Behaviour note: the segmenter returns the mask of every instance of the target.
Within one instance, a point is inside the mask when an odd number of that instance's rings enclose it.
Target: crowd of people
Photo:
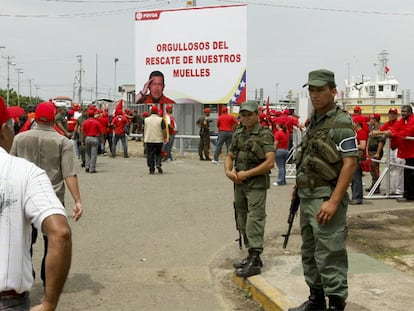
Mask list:
[[[286,165],[290,149],[295,148],[296,179],[294,190],[300,198],[300,222],[302,241],[302,262],[305,279],[310,289],[310,297],[301,306],[289,310],[344,310],[348,293],[347,280],[346,219],[347,205],[363,204],[363,171],[371,172],[371,183],[364,191],[380,194],[380,164],[388,137],[390,142],[390,162],[394,164],[390,169],[390,194],[400,196],[396,202],[412,202],[414,198],[414,119],[411,105],[402,106],[399,120],[397,108],[389,108],[387,121],[382,125],[380,114],[363,115],[358,105],[351,114],[339,108],[334,101],[337,91],[333,72],[323,69],[310,72],[306,85],[314,110],[303,126],[299,122],[299,118],[289,109],[278,111],[260,106],[256,100],[242,103],[237,117],[231,114],[226,106],[220,106],[217,120],[218,138],[214,156],[210,159],[210,109],[206,108],[196,122],[200,137],[198,151],[199,159],[218,165],[224,144],[226,145],[224,172],[234,185],[234,203],[237,227],[248,250],[248,256],[234,263],[235,275],[246,278],[261,273],[264,232],[266,217],[266,194],[271,185],[270,174],[276,163],[278,171],[274,186],[286,186]],[[164,75],[155,70],[135,97],[136,103],[148,104],[150,110],[141,114],[123,108],[123,100],[119,101],[112,114],[94,105],[83,107],[76,105],[69,111],[63,106],[58,107],[51,101],[39,103],[35,110],[23,115],[12,115],[0,97],[0,142],[1,172],[0,187],[7,197],[1,198],[0,213],[6,208],[18,208],[21,218],[26,220],[23,225],[16,225],[16,236],[24,247],[20,254],[13,249],[1,250],[1,254],[11,253],[6,256],[0,255],[0,284],[7,284],[0,288],[1,297],[9,296],[27,308],[28,295],[34,276],[30,263],[31,249],[37,238],[37,230],[42,232],[44,243],[44,254],[41,270],[41,277],[45,290],[44,304],[51,304],[50,311],[56,307],[70,264],[71,237],[64,209],[64,194],[67,186],[75,202],[72,215],[75,221],[81,218],[83,211],[77,176],[82,166],[87,173],[97,173],[97,156],[107,154],[114,158],[119,141],[122,145],[123,158],[128,158],[128,134],[142,134],[149,174],[163,174],[162,161],[174,161],[172,150],[177,129],[177,123],[173,114],[174,101],[164,95]],[[23,267],[14,269],[10,278],[3,264],[11,258],[16,262],[24,261]],[[293,146],[292,135],[295,129],[304,133],[298,146]],[[6,240],[15,238],[0,232],[0,245],[11,245]],[[26,200],[26,195],[33,193],[40,201]],[[0,217],[0,221],[20,222],[11,216],[7,219]],[[6,190],[21,184],[17,193]],[[65,247],[64,253],[56,254],[56,248]],[[0,298],[0,309],[8,306]],[[352,199],[348,198],[348,190],[351,183]],[[141,140],[141,135],[134,135],[132,139]],[[329,307],[326,306],[326,295],[329,299]],[[15,175],[21,177],[20,181],[15,179]]]

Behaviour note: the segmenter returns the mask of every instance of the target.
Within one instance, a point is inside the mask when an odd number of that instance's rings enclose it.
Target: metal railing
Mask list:
[[[198,144],[200,137],[199,135],[176,135],[175,138],[175,142],[173,148],[179,152],[180,156],[183,156],[185,151],[190,152],[197,152],[198,150]],[[211,143],[215,148],[217,140],[218,136],[214,135],[210,135],[210,141]],[[137,137],[142,138],[144,134],[129,134],[130,137]],[[210,149],[213,150],[214,152],[214,149]],[[177,146],[179,147],[174,147]]]
[[[367,195],[364,196],[365,199],[381,199],[398,198],[403,196],[401,195],[390,194],[391,178],[390,174],[392,167],[400,167],[408,169],[414,170],[414,167],[402,164],[396,163],[391,162],[391,138],[387,138],[385,146],[386,146],[386,153],[385,151],[386,156],[385,160],[379,160],[371,158],[371,161],[385,165],[379,177],[370,190]],[[386,178],[386,191],[385,195],[375,195],[375,192],[379,187],[384,178]],[[414,137],[407,137],[404,139],[410,140],[414,140]]]

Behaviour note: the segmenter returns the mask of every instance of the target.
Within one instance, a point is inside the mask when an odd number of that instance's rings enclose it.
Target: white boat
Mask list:
[[[344,109],[352,113],[355,106],[359,106],[362,110],[362,114],[368,115],[374,113],[378,113],[385,117],[388,113],[389,108],[394,107],[400,109],[401,105],[403,105],[403,94],[399,90],[399,81],[394,77],[389,74],[390,69],[388,66],[388,52],[384,50],[379,53],[378,61],[375,65],[377,70],[376,79],[373,80],[363,75],[359,81],[345,81],[345,88],[338,100],[343,106]]]

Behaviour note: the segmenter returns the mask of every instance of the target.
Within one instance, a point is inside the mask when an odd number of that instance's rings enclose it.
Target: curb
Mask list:
[[[264,279],[258,275],[250,277],[246,279],[238,277],[234,273],[232,278],[234,282],[238,285],[243,289],[249,292],[252,298],[257,302],[261,304],[263,310],[268,311],[285,311],[292,307],[296,306],[296,304],[287,298],[282,292],[277,289],[273,287]]]

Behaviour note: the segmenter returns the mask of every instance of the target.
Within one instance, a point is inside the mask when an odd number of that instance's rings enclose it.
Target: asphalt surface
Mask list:
[[[114,159],[102,156],[98,158],[97,174],[80,173],[79,177],[85,214],[78,223],[71,222],[74,247],[72,267],[57,310],[252,310],[248,305],[243,306],[223,289],[223,280],[233,279],[235,283],[251,292],[250,296],[262,304],[264,310],[285,310],[306,300],[308,293],[302,274],[300,262],[300,238],[297,218],[287,249],[282,249],[283,239],[280,235],[286,231],[292,180],[288,180],[288,185],[282,187],[272,186],[268,193],[267,210],[266,239],[263,257],[265,265],[261,275],[244,280],[233,276],[232,261],[245,255],[247,250],[238,250],[232,204],[233,196],[231,183],[224,175],[222,166],[199,160],[197,155],[186,154],[172,162],[163,163],[164,174],[149,175],[141,149],[130,148],[130,159],[119,157]],[[413,276],[391,268],[366,255],[349,250],[350,268],[349,280],[350,294],[346,310],[410,310],[414,283]],[[392,208],[413,208],[414,204],[395,205],[394,200],[375,200],[375,204],[349,207],[349,215]],[[31,296],[33,304],[39,303],[42,291],[40,280],[36,279]],[[34,268],[39,267],[42,242],[35,245]],[[66,207],[69,212],[73,202],[67,192]],[[272,176],[272,182],[277,177],[274,169]]]

